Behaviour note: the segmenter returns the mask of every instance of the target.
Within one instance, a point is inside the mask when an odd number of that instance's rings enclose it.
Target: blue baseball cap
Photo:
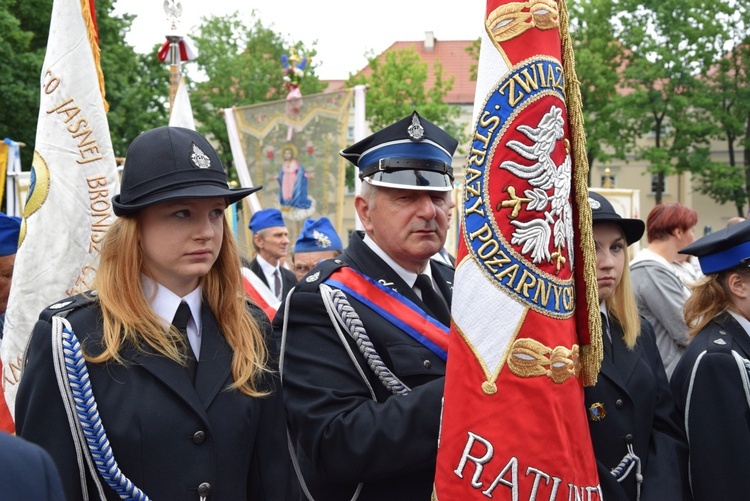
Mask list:
[[[750,220],[746,220],[702,237],[678,252],[682,254],[697,256],[702,272],[706,275],[716,273],[740,266],[750,266]]]
[[[353,145],[341,151],[340,155],[357,166],[360,171],[359,178],[373,185],[416,190],[449,191],[453,189],[453,170],[450,162],[459,142],[438,126],[421,117],[415,110],[411,115],[375,133]]]
[[[263,209],[258,211],[253,214],[249,223],[249,229],[254,232],[255,232],[272,227],[287,227],[283,219],[280,209],[270,208],[268,209]]]
[[[18,244],[21,222],[21,217],[9,216],[1,212],[0,213],[0,256],[6,256],[16,254],[18,248]]]
[[[296,241],[293,251],[295,253],[315,252],[331,250],[336,251],[343,251],[343,247],[342,242],[331,222],[327,217],[323,216],[317,220],[311,219],[305,220],[302,231]]]

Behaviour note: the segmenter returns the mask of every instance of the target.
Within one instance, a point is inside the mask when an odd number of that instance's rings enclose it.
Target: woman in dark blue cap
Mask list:
[[[670,381],[678,408],[683,417],[690,445],[689,460],[691,485],[695,501],[722,500],[747,500],[750,492],[750,463],[746,457],[750,448],[750,379],[747,374],[750,367],[750,219],[703,237],[680,251],[680,253],[697,256],[704,278],[693,286],[691,295],[685,303],[684,313],[691,340]]]
[[[61,474],[67,499],[145,499],[216,500],[281,499],[288,498],[290,464],[285,445],[283,402],[266,343],[270,328],[260,311],[245,300],[236,246],[223,210],[259,188],[229,190],[225,172],[213,147],[195,130],[164,126],[140,134],[128,148],[120,193],[112,201],[116,216],[102,244],[94,291],[56,303],[45,310],[34,328],[16,401],[17,433],[49,450]]]
[[[677,415],[664,368],[655,341],[653,328],[638,312],[629,274],[628,246],[640,240],[646,226],[640,219],[622,218],[606,198],[596,192],[589,192],[596,252],[597,283],[602,319],[602,333],[605,353],[596,385],[585,389],[585,402],[603,496],[606,501],[690,500],[686,478],[687,443]]]

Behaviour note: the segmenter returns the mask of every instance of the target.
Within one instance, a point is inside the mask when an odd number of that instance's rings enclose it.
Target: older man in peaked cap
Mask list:
[[[416,112],[340,152],[358,167],[363,189],[355,198],[355,209],[366,231],[355,233],[342,256],[322,262],[298,284],[288,299],[288,309],[280,309],[274,323],[284,347],[283,387],[290,431],[305,486],[315,499],[348,500],[358,491],[360,500],[429,500],[434,476],[450,317],[453,268],[430,259],[444,246],[449,220],[454,174],[450,163],[458,141]]]

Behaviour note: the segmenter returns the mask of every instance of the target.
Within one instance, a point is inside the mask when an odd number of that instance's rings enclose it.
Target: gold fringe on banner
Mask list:
[[[109,112],[109,107],[106,99],[104,77],[101,67],[100,48],[98,42],[98,34],[93,20],[93,16],[91,10],[95,0],[80,0],[83,18],[87,28],[88,37],[91,47],[98,78],[99,87],[105,112]]]
[[[565,0],[559,0],[560,27],[566,99],[573,159],[573,191],[578,212],[578,220],[579,242],[583,259],[583,275],[586,286],[586,305],[588,313],[588,322],[590,337],[590,344],[581,346],[581,371],[582,381],[585,386],[595,386],[603,355],[602,332],[601,319],[598,306],[598,289],[596,277],[596,251],[593,238],[592,215],[588,200],[588,184],[587,180],[589,168],[586,152],[586,144],[580,87],[575,70],[575,60],[573,46],[569,30],[569,18]],[[579,300],[576,307],[582,306]]]

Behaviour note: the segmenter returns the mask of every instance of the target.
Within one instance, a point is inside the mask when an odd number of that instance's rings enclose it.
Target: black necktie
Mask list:
[[[195,375],[197,368],[197,361],[192,350],[187,334],[187,325],[191,315],[190,309],[187,303],[183,301],[180,304],[174,316],[172,324],[185,338],[187,359],[188,364],[187,369],[192,382],[195,383]]]
[[[422,296],[422,301],[428,308],[435,318],[445,325],[450,326],[450,312],[445,302],[433,288],[431,279],[427,274],[422,274],[417,277],[415,286],[420,289]]]
[[[282,299],[281,296],[281,285],[280,272],[278,268],[276,268],[274,272],[274,292],[276,296],[278,299]]]
[[[609,357],[612,361],[613,357],[612,341],[610,337],[607,318],[605,314],[601,312],[602,326],[602,338],[605,356]]]

